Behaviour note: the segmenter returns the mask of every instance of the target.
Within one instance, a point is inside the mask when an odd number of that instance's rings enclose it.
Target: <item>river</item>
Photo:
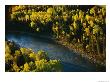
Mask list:
[[[47,38],[37,35],[26,33],[12,32],[8,32],[7,34],[6,32],[6,37],[7,39],[15,42],[21,46],[22,47],[31,48],[35,51],[33,52],[37,52],[38,50],[42,50],[46,51],[49,55],[48,55],[50,59],[57,59],[61,60],[61,62],[63,66],[63,71],[66,72],[89,72],[102,71],[101,68],[97,67],[96,64],[91,63],[90,61],[80,56],[78,53],[71,51],[67,48],[65,48],[65,47],[54,42],[54,40]]]

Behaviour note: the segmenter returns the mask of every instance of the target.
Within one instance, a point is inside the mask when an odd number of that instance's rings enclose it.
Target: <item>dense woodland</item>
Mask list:
[[[38,52],[33,52],[33,50],[32,49],[20,47],[19,45],[14,42],[9,41],[5,41],[5,50],[6,48],[5,57],[5,64],[6,68],[5,66],[5,71],[18,72],[46,72],[44,71],[49,72],[53,72],[51,71],[55,72],[62,71],[62,66],[59,60],[53,60],[49,59],[48,54],[48,53],[42,50],[36,51]]]
[[[8,22],[12,22],[14,23],[19,22],[24,23],[29,26],[26,28],[30,28],[33,30],[37,33],[41,33],[46,32],[50,34],[55,41],[64,46],[81,54],[81,56],[88,58],[91,62],[97,63],[105,66],[106,60],[106,7],[104,6],[99,6],[93,5],[89,6],[85,5],[80,6],[74,5],[76,6],[68,5],[45,5],[43,6],[39,5],[35,6],[31,5],[18,5],[16,6],[6,6],[6,9],[8,13],[6,15],[8,19]],[[30,53],[25,52],[26,48],[22,48],[14,51],[14,53],[12,49],[10,53],[10,51],[7,47],[10,48],[8,43],[12,44],[10,42],[6,41],[6,52],[5,57],[6,55],[6,62],[10,62],[8,61],[7,61],[7,57],[11,60],[13,61],[12,68],[13,69],[8,69],[9,66],[5,68],[12,71],[21,71],[25,70],[26,72],[25,66],[29,66],[31,62],[31,64],[35,64],[39,62],[44,62],[44,65],[47,64],[45,65],[49,64],[51,68],[51,62],[55,63],[56,67],[58,65],[59,67],[59,61],[55,60],[48,60],[44,58],[45,59],[41,60],[42,58],[38,61],[33,59],[33,61],[26,63],[26,62],[21,65],[18,66],[19,62],[18,65],[13,58],[15,57],[15,59],[19,57],[16,56],[21,56],[24,54],[22,53],[27,53],[24,55],[30,58],[31,58],[30,54],[31,52],[32,57],[35,56],[35,53],[29,50],[27,51]],[[35,70],[40,68],[37,68],[33,70],[36,71],[43,71],[45,68],[41,70]],[[14,70],[14,67],[19,68],[16,70]],[[52,71],[52,70],[48,69],[46,69],[47,72],[47,70]],[[21,50],[24,49],[24,52]],[[54,71],[58,71],[56,70],[54,70]],[[39,50],[38,53],[40,52]],[[23,67],[24,64],[24,69]],[[32,69],[31,72],[33,69],[32,67]]]

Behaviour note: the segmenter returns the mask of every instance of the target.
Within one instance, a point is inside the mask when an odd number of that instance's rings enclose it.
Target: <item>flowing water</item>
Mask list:
[[[56,43],[51,39],[37,36],[30,34],[24,33],[12,32],[8,32],[10,33],[6,33],[6,38],[11,41],[13,41],[20,45],[22,47],[31,48],[35,51],[33,52],[37,52],[39,50],[43,50],[47,52],[48,52],[49,55],[48,55],[50,59],[57,59],[61,60],[61,62],[63,66],[63,71],[68,72],[82,72],[80,71],[84,72],[86,71],[90,72],[94,71],[98,71],[98,70],[95,64],[91,63],[86,59],[81,57],[81,56],[74,52],[69,50],[70,49],[66,48],[63,46]]]

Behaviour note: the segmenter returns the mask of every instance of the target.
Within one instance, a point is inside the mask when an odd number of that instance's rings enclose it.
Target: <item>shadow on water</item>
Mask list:
[[[63,71],[68,72],[72,71],[73,72],[82,72],[95,71],[95,69],[92,69],[88,68],[90,69],[83,67],[82,67],[78,65],[70,64],[71,63],[62,62],[63,67],[64,67]]]
[[[105,70],[105,67],[96,66],[96,64],[94,64],[88,61],[87,59],[83,58],[77,53],[71,51],[67,48],[65,48],[65,47],[54,42],[55,41],[51,39],[43,36],[35,35],[27,33],[10,32],[9,32],[8,33],[7,31],[6,36],[7,39],[12,41],[12,40],[18,44],[22,47],[32,48],[34,51],[35,52],[42,49],[42,50],[46,50],[45,51],[50,54],[48,54],[50,58],[51,59],[56,59],[61,60],[61,62],[63,66],[63,71],[68,72],[90,72],[101,71]]]

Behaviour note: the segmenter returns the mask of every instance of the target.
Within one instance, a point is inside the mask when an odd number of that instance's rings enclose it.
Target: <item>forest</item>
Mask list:
[[[106,71],[106,6],[98,5],[6,5],[5,8],[5,19],[6,19],[5,23],[6,27],[5,26],[6,36],[9,31],[25,32],[33,34],[38,36],[42,36],[47,37],[46,41],[49,38],[53,40],[57,44],[67,48],[73,52],[77,53],[82,57],[80,58],[84,58],[91,63],[95,65],[96,69],[93,71]],[[10,41],[10,40],[6,38],[5,43],[5,71],[22,72],[49,72],[56,72],[63,71],[63,69],[62,60],[49,58],[48,53],[49,55],[48,51],[42,50],[42,49],[35,52],[33,49],[27,47],[23,47],[18,43],[15,41]],[[38,47],[40,46],[36,45],[34,45]]]
[[[48,71],[46,72],[50,71],[48,72],[55,71],[61,71],[62,67],[59,60],[53,60],[49,59],[48,54],[49,53],[44,52],[46,51],[40,50],[37,52],[36,53],[31,50],[33,49],[25,48],[20,48],[19,45],[14,42],[6,41],[5,40],[6,50],[5,54],[5,58],[6,68],[5,66],[6,71],[19,72],[31,72],[29,71],[34,72],[41,72]]]

